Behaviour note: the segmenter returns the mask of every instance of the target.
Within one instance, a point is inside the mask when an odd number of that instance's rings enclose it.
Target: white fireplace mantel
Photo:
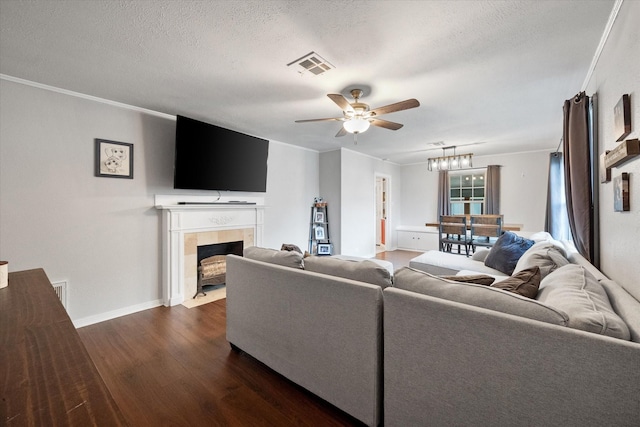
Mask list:
[[[252,229],[253,245],[262,246],[264,217],[264,204],[262,198],[246,198],[230,200],[226,198],[205,196],[182,196],[178,195],[164,196],[157,195],[155,208],[162,210],[163,278],[163,302],[165,306],[171,306],[182,303],[185,299],[194,296],[185,294],[190,291],[186,286],[186,272],[185,261],[190,259],[190,255],[185,253],[185,235],[208,235],[203,233]],[[224,235],[229,233],[219,233]]]

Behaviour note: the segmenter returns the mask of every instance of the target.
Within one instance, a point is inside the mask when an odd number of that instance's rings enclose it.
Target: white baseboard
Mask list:
[[[87,317],[75,320],[73,320],[73,323],[76,328],[87,326],[116,318],[141,311],[157,307],[163,305],[161,299],[131,306],[116,310]]]

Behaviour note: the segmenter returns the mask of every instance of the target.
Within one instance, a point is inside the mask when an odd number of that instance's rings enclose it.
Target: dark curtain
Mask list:
[[[570,228],[576,248],[580,254],[590,261],[593,261],[593,211],[591,177],[591,163],[589,129],[589,97],[583,91],[573,98],[565,101],[564,106],[563,146],[566,199],[567,210]]]
[[[562,240],[571,240],[571,236],[566,206],[564,171],[564,160],[563,153],[559,152],[555,152],[550,155],[548,183],[547,201],[545,223],[545,231],[549,232],[555,239]]]
[[[489,165],[487,169],[485,187],[486,191],[485,198],[485,205],[484,214],[500,214],[500,191],[501,187],[500,180],[500,165]]]
[[[438,194],[438,221],[441,215],[450,215],[450,186],[449,177],[448,171],[444,170],[439,171]]]

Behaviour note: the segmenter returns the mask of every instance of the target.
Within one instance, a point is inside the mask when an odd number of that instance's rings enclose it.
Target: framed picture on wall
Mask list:
[[[95,139],[95,177],[107,177],[133,179],[133,144],[121,142],[99,139]]]
[[[629,173],[622,173],[621,175],[614,178],[614,211],[619,212],[624,212],[630,210],[629,190]]]
[[[630,98],[628,94],[624,94],[614,108],[614,129],[616,141],[622,141],[625,137],[631,133],[631,117]]]

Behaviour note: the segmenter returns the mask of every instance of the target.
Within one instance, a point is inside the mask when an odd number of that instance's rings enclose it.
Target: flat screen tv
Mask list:
[[[182,116],[177,116],[174,176],[174,188],[181,189],[257,192],[266,192],[267,168],[268,151],[269,141]]]

